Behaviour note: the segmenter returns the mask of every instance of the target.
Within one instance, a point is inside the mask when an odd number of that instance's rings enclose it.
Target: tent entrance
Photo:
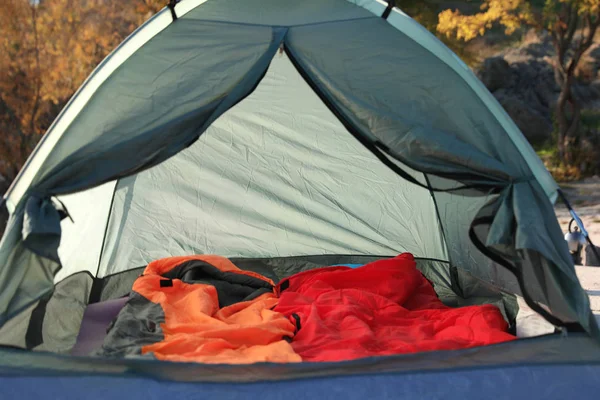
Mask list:
[[[154,168],[120,180],[95,193],[95,198],[112,205],[104,224],[93,224],[94,233],[104,238],[93,243],[103,247],[95,251],[93,257],[70,265],[68,256],[74,247],[68,239],[79,240],[81,233],[64,238],[59,249],[63,267],[58,280],[82,268],[82,264],[90,265],[89,271],[100,278],[146,264],[153,260],[179,254],[209,253],[235,257],[259,258],[327,254],[348,254],[393,256],[407,250],[416,256],[449,261],[433,199],[430,192],[399,177],[353,137],[299,75],[284,52],[274,57],[267,73],[253,93],[217,119],[192,146]],[[81,203],[76,194],[60,197],[70,211]],[[80,206],[81,212],[72,212],[74,220],[85,219],[85,210]],[[409,172],[425,183],[424,175],[415,171]]]
[[[285,52],[279,52],[273,59],[266,74],[254,91],[213,123],[195,144],[170,159],[146,171],[82,192],[61,197],[73,218],[62,220],[63,233],[59,253],[64,268],[55,276],[56,290],[52,297],[41,300],[0,330],[4,343],[32,349],[65,353],[78,352],[91,347],[78,341],[86,307],[100,302],[114,301],[127,295],[144,266],[155,259],[188,254],[219,254],[229,257],[242,268],[261,273],[276,281],[300,271],[335,264],[361,264],[407,252],[415,255],[419,269],[430,280],[445,303],[454,306],[487,303],[496,304],[512,324],[517,311],[515,298],[475,278],[453,264],[445,241],[442,214],[448,222],[459,216],[467,221],[485,199],[442,193],[457,198],[445,204],[455,204],[463,214],[455,214],[451,207],[438,211],[435,195],[427,188],[427,176],[402,165],[410,179],[399,177],[390,158],[383,162],[348,130],[305,81]],[[467,237],[467,225],[451,224],[456,230],[450,232],[453,238],[451,254],[462,262],[473,262],[475,256]]]

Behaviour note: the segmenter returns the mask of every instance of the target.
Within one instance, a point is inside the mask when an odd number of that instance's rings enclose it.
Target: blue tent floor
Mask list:
[[[494,368],[476,368],[426,372],[372,374],[253,383],[184,383],[170,382],[130,375],[121,377],[109,376],[72,376],[0,377],[0,399],[36,399],[42,398],[61,399],[125,399],[129,400],[202,399],[212,397],[220,399],[281,399],[290,400],[302,398],[385,399],[478,399],[483,398],[506,399],[543,399],[576,398],[580,399],[595,398],[600,390],[600,365],[559,365],[513,366]],[[576,270],[581,283],[590,298],[592,308],[600,324],[600,268],[577,266]]]
[[[0,379],[1,390],[0,399],[125,399],[129,400],[202,399],[281,399],[290,400],[303,398],[312,399],[338,398],[343,399],[432,399],[458,400],[491,398],[516,400],[521,399],[590,399],[595,397],[600,389],[600,366],[569,366],[514,367],[493,369],[478,369],[408,374],[387,374],[305,379],[264,383],[233,384],[229,383],[174,383],[134,377],[82,377],[4,378]]]

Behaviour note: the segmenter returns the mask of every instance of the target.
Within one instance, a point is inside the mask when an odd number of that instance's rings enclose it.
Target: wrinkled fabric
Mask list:
[[[22,240],[22,236],[24,216],[24,205],[21,205],[10,218],[0,244],[0,327],[29,307],[39,299],[50,294],[54,290],[53,277],[60,268],[60,264],[50,258],[44,257],[30,250]],[[51,239],[53,242],[56,236],[51,235]]]
[[[387,167],[352,135],[318,97],[283,52],[274,57],[265,76],[254,92],[215,121],[194,144],[174,157],[149,170],[118,181],[98,275],[105,276],[176,254],[224,254],[247,258],[329,254],[396,255],[406,251],[424,257],[448,260],[435,209],[430,192],[405,180]],[[382,200],[374,203],[374,195]]]
[[[287,340],[293,336],[295,326],[284,316],[272,310],[278,301],[273,289],[273,281],[253,272],[240,270],[227,259],[216,256],[194,256],[162,259],[149,264],[141,277],[135,281],[130,299],[115,321],[106,338],[102,350],[97,353],[104,356],[151,355],[161,360],[191,362],[240,364],[258,362],[298,362],[302,359],[294,352]],[[203,264],[193,264],[194,261],[204,261],[216,274],[195,274],[198,283],[187,283],[179,279],[165,278],[176,268],[187,265],[202,268]],[[224,307],[219,306],[225,298],[244,297],[248,290],[256,295],[248,296],[246,301],[238,301]],[[260,285],[271,290],[253,290]],[[194,268],[187,268],[188,273],[194,275]],[[181,273],[187,277],[185,269]]]
[[[339,361],[365,357],[439,350],[452,350],[493,344],[514,340],[514,336],[507,333],[508,325],[497,307],[488,305],[453,308],[444,305],[437,296],[432,286],[417,269],[413,256],[407,252],[391,259],[377,261],[355,269],[347,267],[333,267],[302,272],[282,281],[277,288],[280,293],[279,303],[275,309],[289,317],[296,325],[297,330],[292,343],[293,349],[306,361]]]
[[[25,212],[23,217],[22,238],[25,247],[35,253],[56,262],[59,261],[57,250],[60,242],[61,234],[61,229],[60,222],[62,218],[59,212],[49,198],[41,198],[34,196],[29,197],[25,205]]]

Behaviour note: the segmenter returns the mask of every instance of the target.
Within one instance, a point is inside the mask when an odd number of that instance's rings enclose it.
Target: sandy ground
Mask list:
[[[582,286],[586,291],[590,300],[591,308],[600,324],[600,268],[596,267],[588,267],[578,266],[576,269],[577,275]]]

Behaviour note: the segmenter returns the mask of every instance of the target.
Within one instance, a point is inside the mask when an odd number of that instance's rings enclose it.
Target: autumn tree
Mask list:
[[[554,68],[556,80],[561,89],[555,110],[558,132],[558,156],[565,164],[573,163],[570,146],[576,138],[580,124],[581,106],[573,90],[576,70],[584,54],[592,45],[600,23],[600,0],[544,0],[543,8],[535,9],[528,0],[485,0],[479,12],[472,15],[465,15],[455,10],[446,10],[439,14],[438,32],[467,41],[482,35],[496,24],[504,26],[507,34],[513,34],[521,25],[528,25],[540,30],[546,30],[550,33],[556,53]]]
[[[0,109],[0,175],[12,181],[30,153],[62,108],[98,63],[138,26],[165,5],[167,0],[134,0],[126,2],[114,0],[3,0],[2,12],[0,12]]]
[[[36,18],[35,10],[26,2],[25,6],[17,0],[7,0],[0,15],[0,68],[1,72],[0,81],[0,173],[10,179],[16,174],[18,167],[27,156],[29,136],[26,130],[35,118],[36,95],[39,91],[36,87],[36,81],[29,78],[36,74],[39,65],[36,61],[36,57],[33,32]]]

